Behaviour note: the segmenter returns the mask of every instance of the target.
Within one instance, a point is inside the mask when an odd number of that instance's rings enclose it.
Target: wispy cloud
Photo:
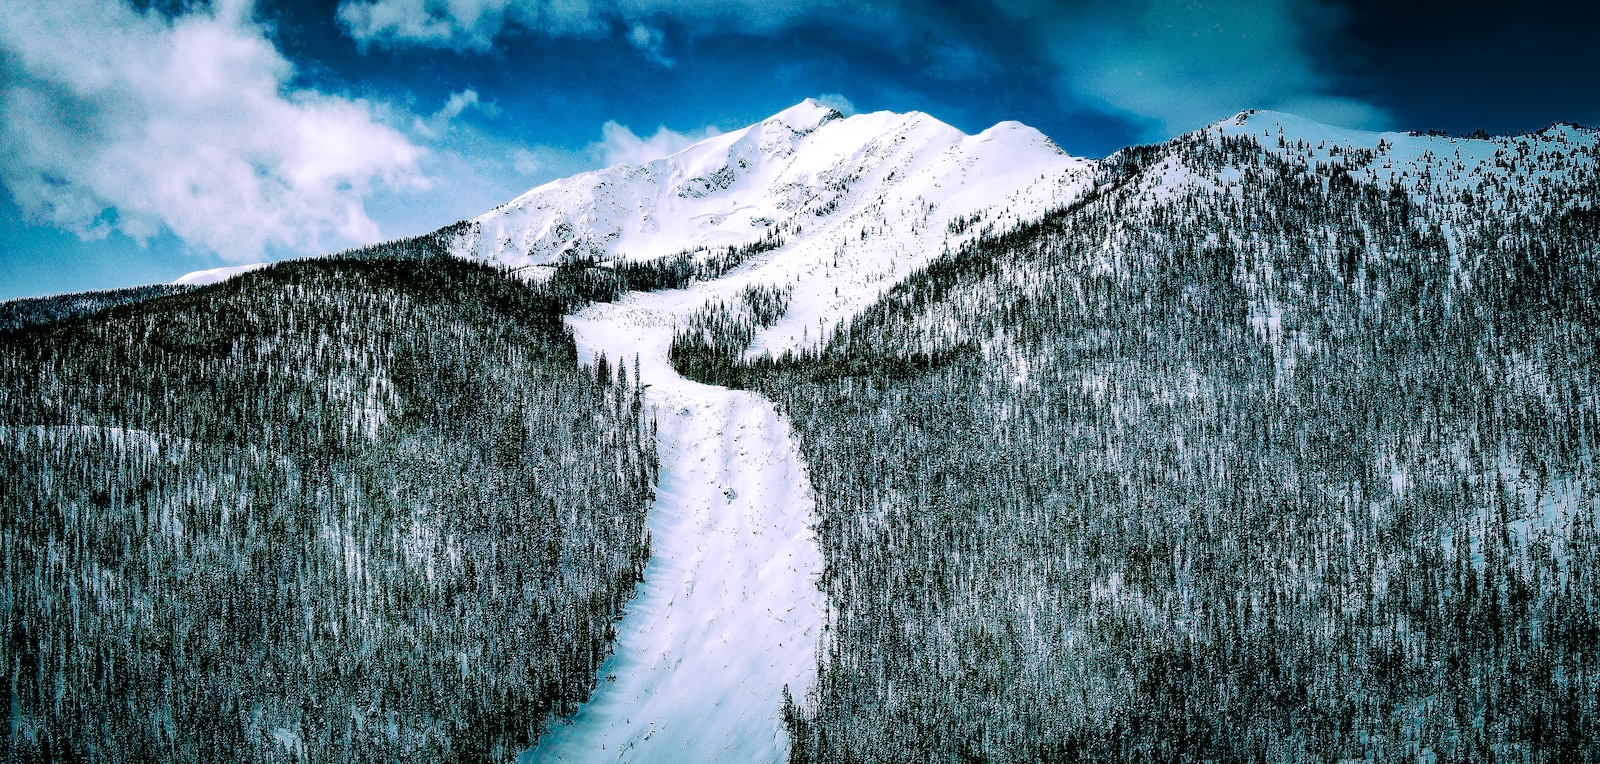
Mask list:
[[[857,113],[857,109],[854,103],[843,95],[838,93],[826,93],[817,97],[817,101],[824,106],[834,109],[848,117]]]
[[[629,41],[638,49],[645,53],[650,60],[667,68],[673,67],[675,62],[664,54],[665,35],[661,30],[642,23],[634,23],[628,35]]]
[[[449,129],[452,122],[469,109],[477,109],[491,114],[498,113],[496,108],[481,101],[479,95],[475,90],[469,88],[451,94],[441,108],[427,119],[417,118],[414,123],[414,128],[418,134],[428,138],[437,139],[443,137]]]
[[[605,25],[588,2],[546,2],[542,0],[449,0],[442,2],[427,0],[346,0],[338,6],[338,20],[353,38],[361,44],[416,45],[462,49],[487,50],[508,22],[554,35],[591,35],[605,32]]]
[[[598,159],[602,166],[621,164],[641,165],[656,159],[668,156],[706,138],[721,134],[717,128],[708,126],[696,131],[680,133],[661,126],[650,137],[640,137],[627,127],[613,121],[608,121],[602,127],[602,137],[600,141],[590,144],[585,150]]]
[[[1329,78],[1319,72],[1306,48],[1309,34],[1332,34],[1340,23],[1336,9],[1318,0],[1146,0],[1130,3],[1093,3],[1068,9],[1048,2],[996,3],[995,7],[1010,14],[1036,35],[1033,41],[1056,68],[1063,93],[1101,108],[1147,120],[1153,137],[1193,129],[1249,108],[1278,109],[1345,126],[1383,127],[1387,115],[1367,103],[1335,93]]]
[[[317,249],[330,236],[338,243],[367,242],[380,236],[362,201],[376,187],[415,187],[427,184],[416,168],[425,151],[384,121],[380,108],[369,102],[293,87],[293,68],[253,22],[250,3],[231,0],[170,20],[154,12],[139,12],[119,0],[56,0],[48,3],[11,4],[0,16],[0,114],[6,126],[0,133],[0,177],[21,208],[34,217],[93,239],[117,230],[141,241],[169,229],[191,246],[235,260],[257,259],[270,244],[297,250]]]
[[[644,137],[618,122],[610,121],[601,125],[598,138],[575,147],[516,143],[469,123],[453,129],[421,163],[433,186],[423,194],[379,194],[374,200],[380,211],[402,221],[433,221],[430,225],[479,214],[536,185],[591,170],[621,164],[640,165],[671,154],[721,132],[713,125],[681,133],[661,126]],[[421,233],[425,226],[410,232]]]
[[[505,159],[496,163],[499,172],[493,173],[505,183],[520,182],[524,185],[543,182],[599,168],[623,164],[640,165],[671,155],[699,141],[722,134],[714,125],[681,133],[662,126],[647,136],[640,136],[628,127],[614,121],[608,121],[601,126],[599,138],[576,148],[542,145],[497,145],[491,151]],[[492,148],[485,142],[484,148]]]
[[[668,0],[343,0],[338,9],[339,22],[357,43],[392,46],[417,45],[464,50],[488,50],[507,27],[515,27],[548,36],[602,36],[620,30],[651,59],[670,66],[670,60],[660,54],[665,32],[651,20],[668,18],[696,32],[731,29],[756,33],[772,31],[801,18],[846,18],[851,23],[884,16],[880,8],[897,4],[888,0],[702,0],[695,2]]]

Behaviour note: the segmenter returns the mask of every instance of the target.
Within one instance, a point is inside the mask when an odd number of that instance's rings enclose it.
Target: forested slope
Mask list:
[[[140,302],[158,297],[181,293],[192,287],[163,284],[39,297],[13,299],[0,302],[0,332],[11,331],[33,325],[53,322],[96,313],[114,306]]]
[[[7,761],[475,761],[510,758],[529,744],[555,713],[569,713],[589,694],[613,626],[649,555],[643,515],[654,489],[653,426],[642,407],[636,370],[581,367],[561,320],[561,298],[444,254],[438,234],[329,258],[283,263],[225,283],[6,333],[0,337],[0,516],[7,639],[0,643],[10,721],[0,751]]]
[[[1592,761],[1600,759],[1600,548],[1596,448],[1600,430],[1600,191],[1594,133],[1566,128],[1476,144],[1488,171],[1431,149],[1406,170],[1391,145],[1342,147],[1259,129],[1203,132],[1110,157],[1086,199],[1037,223],[966,246],[907,279],[813,353],[740,362],[755,307],[712,305],[674,347],[686,374],[763,391],[794,420],[816,489],[830,623],[817,686],[789,712],[793,761]]]

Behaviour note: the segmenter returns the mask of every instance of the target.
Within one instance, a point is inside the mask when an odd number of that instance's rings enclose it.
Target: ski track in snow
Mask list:
[[[644,578],[618,626],[614,654],[603,664],[595,694],[568,723],[557,723],[522,760],[529,762],[621,761],[746,762],[783,761],[785,748],[780,718],[782,687],[801,699],[815,672],[815,646],[821,627],[822,598],[814,583],[822,562],[809,527],[813,505],[808,480],[785,420],[759,395],[695,383],[675,374],[665,359],[672,327],[639,325],[637,311],[598,306],[570,322],[585,361],[603,351],[612,358],[637,352],[659,428],[661,468],[656,501],[648,516],[653,545]],[[697,307],[705,299],[697,294],[685,308]],[[691,293],[667,293],[680,300]]]

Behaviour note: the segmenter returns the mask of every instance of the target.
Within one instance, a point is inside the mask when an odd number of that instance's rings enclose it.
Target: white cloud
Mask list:
[[[451,122],[471,107],[492,113],[496,110],[481,101],[476,91],[471,88],[450,94],[441,109],[427,119],[418,118],[414,125],[415,131],[427,138],[436,139],[443,137],[448,130]]]
[[[574,148],[546,145],[525,145],[512,143],[469,126],[452,132],[444,147],[432,153],[425,164],[436,186],[424,199],[402,199],[388,194],[378,200],[385,211],[404,210],[407,215],[429,218],[444,210],[459,217],[479,214],[532,187],[561,178],[604,167],[625,164],[640,165],[669,155],[721,132],[712,125],[682,133],[661,127],[645,138],[613,120],[602,126],[600,138]]]
[[[480,105],[479,97],[475,90],[467,89],[450,95],[445,105],[435,114],[435,118],[448,121],[459,115],[469,107]]]
[[[662,126],[649,138],[641,138],[625,126],[613,121],[608,121],[602,127],[602,140],[591,144],[584,150],[599,160],[602,166],[621,164],[641,165],[653,160],[671,155],[697,142],[720,134],[720,130],[710,126],[687,133],[679,133]]]
[[[815,99],[822,105],[836,110],[847,117],[857,113],[857,108],[850,100],[843,95],[838,93],[825,93]]]
[[[536,153],[524,147],[518,147],[512,151],[511,156],[513,169],[520,174],[531,175],[539,172],[545,166]]]
[[[673,67],[675,62],[663,54],[664,34],[660,29],[654,28],[641,23],[635,23],[629,33],[629,40],[634,46],[642,51],[653,61],[667,68]]]
[[[119,0],[53,0],[47,3],[10,4],[0,16],[0,119],[0,178],[28,214],[91,239],[116,230],[143,241],[167,228],[191,246],[236,261],[258,258],[268,246],[301,251],[378,239],[379,230],[366,213],[362,199],[377,186],[425,187],[416,167],[424,151],[381,120],[378,108],[367,102],[291,87],[292,67],[252,21],[248,0],[218,0],[209,12],[197,11],[169,21],[156,13],[140,13]]]

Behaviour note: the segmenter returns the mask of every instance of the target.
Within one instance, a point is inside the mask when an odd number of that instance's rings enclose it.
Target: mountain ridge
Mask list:
[[[825,218],[847,218],[861,213],[873,194],[890,186],[921,183],[930,198],[941,181],[961,182],[956,175],[981,162],[992,166],[984,174],[1006,174],[1017,168],[1001,164],[995,141],[1037,163],[1048,173],[1052,159],[1066,156],[1052,140],[1020,123],[1004,122],[972,137],[926,114],[879,112],[847,117],[810,99],[746,128],[707,138],[674,154],[639,165],[616,165],[543,184],[471,221],[454,251],[460,255],[517,268],[545,265],[572,258],[643,260],[677,253],[748,244],[776,232],[790,233]]]
[[[819,219],[860,217],[866,210],[862,197],[908,183],[908,177],[890,169],[873,178],[859,177],[863,171],[884,170],[883,143],[903,143],[906,131],[921,127],[931,133],[913,154],[942,150],[960,154],[961,183],[979,163],[997,165],[997,177],[982,192],[959,201],[967,216],[1004,204],[981,204],[983,194],[998,200],[1023,195],[1025,211],[988,221],[992,231],[1034,219],[1074,198],[1055,189],[1051,205],[1036,202],[1050,190],[1034,188],[993,156],[974,155],[976,147],[997,142],[1028,160],[1040,161],[1041,181],[1049,182],[1053,172],[1077,173],[1122,162],[1122,157],[1205,136],[1249,139],[1280,157],[1298,151],[1300,160],[1345,164],[1369,178],[1410,184],[1442,178],[1459,190],[1474,190],[1468,182],[1527,182],[1544,167],[1527,156],[1554,143],[1577,149],[1596,144],[1596,129],[1560,122],[1534,132],[1482,137],[1341,128],[1282,112],[1249,109],[1164,142],[1128,147],[1098,159],[1071,156],[1046,135],[1020,122],[1006,120],[970,136],[922,112],[877,112],[848,116],[809,98],[759,122],[700,141],[672,154],[640,164],[617,164],[549,181],[458,225],[451,251],[460,257],[488,261],[538,279],[563,260],[640,262],[686,252],[699,257],[721,248],[752,245],[781,235],[794,241],[793,228]],[[259,265],[200,270],[175,279],[176,284],[213,283]],[[663,217],[698,221],[691,227],[662,227]],[[791,164],[757,178],[764,164],[786,160]],[[816,148],[804,140],[827,130],[828,144]],[[920,179],[943,194],[947,176]],[[820,155],[802,162],[794,157],[808,152]],[[945,225],[962,216],[946,214]]]

